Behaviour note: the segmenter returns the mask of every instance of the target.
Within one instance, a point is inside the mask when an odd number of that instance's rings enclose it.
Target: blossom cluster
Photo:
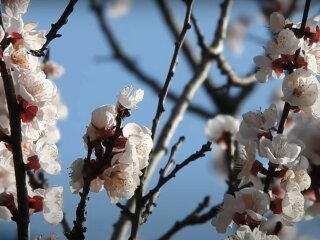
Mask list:
[[[130,199],[133,195],[136,189],[140,184],[140,178],[142,171],[148,164],[149,155],[153,146],[153,142],[151,136],[151,132],[147,127],[141,126],[135,123],[131,123],[121,126],[123,118],[129,116],[132,109],[137,108],[138,103],[142,101],[144,92],[140,89],[134,90],[131,86],[127,86],[118,94],[118,101],[117,105],[104,105],[94,110],[88,127],[86,133],[83,138],[86,146],[86,148],[94,150],[96,159],[78,159],[73,162],[71,166],[70,183],[72,193],[77,193],[84,185],[84,177],[91,173],[89,177],[90,183],[90,191],[95,192],[99,192],[105,189],[112,203],[117,203],[121,198]],[[85,165],[85,160],[90,160],[89,165]]]
[[[25,0],[14,1],[1,0],[2,24],[0,28],[0,35],[1,47],[0,56],[12,78],[15,89],[21,119],[22,137],[21,145],[25,167],[32,174],[42,170],[51,175],[56,175],[60,173],[61,168],[58,158],[58,150],[56,144],[60,137],[56,124],[58,120],[67,116],[67,110],[60,98],[56,85],[51,79],[58,77],[63,73],[63,68],[52,62],[43,62],[37,57],[31,54],[32,50],[37,50],[41,48],[46,41],[45,31],[36,30],[36,23],[25,24],[22,17],[27,10],[30,1]],[[17,209],[17,196],[12,151],[9,139],[11,133],[9,115],[2,76],[1,75],[0,86],[0,99],[1,103],[0,110],[0,134],[1,138],[0,147],[0,219],[9,221],[12,217],[12,212]],[[60,222],[63,216],[62,207],[62,187],[51,187],[44,189],[34,189],[27,180],[28,200],[31,214],[35,212],[43,212],[45,219],[50,223],[55,224]]]
[[[320,72],[320,29],[318,24],[314,19],[307,20],[305,28],[301,28],[301,24],[295,24],[276,12],[270,15],[270,28],[274,37],[265,48],[267,52],[265,56],[257,56],[253,59],[257,66],[256,79],[260,82],[265,83],[271,78],[283,79],[281,100],[285,105],[283,113],[279,114],[277,104],[271,104],[269,108],[264,111],[248,112],[242,115],[242,121],[227,115],[219,115],[209,120],[205,131],[209,139],[216,143],[223,149],[232,152],[231,167],[237,177],[236,184],[236,190],[225,193],[220,213],[211,221],[218,233],[225,233],[228,226],[235,224],[239,227],[237,233],[228,239],[280,239],[275,235],[266,235],[274,230],[263,227],[273,218],[269,216],[276,216],[283,226],[291,226],[305,218],[311,218],[319,213],[319,187],[317,181],[313,181],[319,171],[319,121],[320,115],[319,84],[317,77]],[[288,117],[286,111],[290,112]]]

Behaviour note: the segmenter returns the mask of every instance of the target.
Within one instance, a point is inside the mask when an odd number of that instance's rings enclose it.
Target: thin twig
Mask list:
[[[168,173],[173,165],[175,156],[178,150],[182,144],[185,140],[185,137],[183,136],[181,136],[178,141],[177,143],[176,143],[172,146],[169,158],[166,164],[163,169],[160,169],[160,172],[159,172],[161,176],[165,177]]]
[[[215,91],[217,87],[215,85],[213,79],[212,80],[209,75],[205,80],[203,84],[204,89],[207,95],[210,99],[213,104],[217,106],[218,110],[224,112],[228,112],[229,106],[233,106],[230,104],[228,104],[228,100],[225,95],[221,92]],[[154,2],[156,2],[163,17],[163,18],[167,25],[174,39],[178,39],[180,29],[173,16],[171,9],[166,0],[158,0]],[[194,48],[190,42],[186,38],[182,47],[182,52],[191,68],[195,73],[199,65],[200,60],[194,52]],[[201,31],[199,26],[194,24],[195,22],[192,24]],[[188,109],[193,106],[191,104]],[[206,48],[207,50],[207,45]]]
[[[192,24],[194,27],[194,28],[197,38],[198,45],[199,45],[203,53],[204,52],[207,50],[207,44],[205,43],[205,39],[200,27],[198,23],[198,21],[194,15],[194,13],[192,13],[191,18]]]
[[[179,52],[182,46],[188,30],[191,26],[190,22],[192,11],[193,4],[193,0],[186,0],[187,8],[184,21],[184,23],[180,34],[175,44],[175,47],[173,55],[171,61],[170,65],[165,82],[161,91],[159,94],[159,99],[157,107],[156,114],[154,118],[151,133],[152,131],[152,138],[154,139],[162,113],[165,111],[164,106],[167,95],[169,90],[170,84],[174,75],[176,67],[178,63],[178,58]]]
[[[206,222],[216,216],[221,206],[221,204],[217,205],[213,207],[207,212],[201,215],[199,215],[204,209],[208,207],[209,203],[209,197],[205,197],[203,201],[204,202],[199,203],[198,207],[184,218],[183,220],[179,221],[176,222],[168,231],[159,238],[157,239],[162,240],[167,240],[169,239],[179,231],[188,226],[190,226],[202,224],[206,223]]]
[[[166,151],[172,137],[178,126],[182,120],[182,118],[189,104],[195,93],[207,78],[212,65],[212,61],[211,54],[205,54],[202,59],[195,74],[189,82],[185,87],[177,103],[172,110],[169,118],[163,128],[154,149],[150,163],[148,167],[148,171],[146,175],[145,182],[148,182],[156,167],[159,162]],[[225,0],[221,5],[221,13],[219,22],[224,26],[226,25],[225,21],[228,21],[231,8],[231,0]],[[211,52],[218,52],[219,49],[214,49],[217,47],[221,47],[219,43],[217,46],[216,42],[220,42],[221,41],[214,40],[210,46]],[[222,38],[226,34],[216,31],[216,38]],[[226,31],[226,27],[217,26],[220,31]]]
[[[178,142],[173,145],[171,149],[170,155],[166,164],[164,167],[165,168],[160,169],[159,174],[160,174],[160,178],[163,178],[167,176],[173,166],[174,166],[175,162],[174,163],[175,156],[178,150],[182,144],[185,140],[185,137],[183,136],[179,138]],[[152,212],[154,207],[156,206],[155,202],[157,199],[159,195],[159,190],[158,192],[154,192],[149,198],[147,201],[146,207],[145,211],[142,214],[142,223],[146,222],[148,220],[147,219]]]
[[[0,61],[1,74],[3,81],[9,115],[10,127],[11,132],[10,137],[10,141],[12,149],[13,158],[16,184],[18,208],[18,219],[16,219],[17,223],[18,233],[18,239],[25,240],[29,239],[29,214],[28,193],[26,185],[26,169],[24,164],[23,159],[21,144],[22,140],[21,129],[21,120],[19,106],[17,101],[16,96],[13,80],[10,72],[7,70],[6,65],[2,58]]]
[[[73,12],[75,4],[79,1],[77,0],[70,0],[64,11],[61,16],[56,23],[52,24],[51,23],[51,28],[49,32],[46,35],[46,41],[42,47],[41,48],[41,49],[31,51],[31,53],[37,56],[45,56],[45,55],[44,51],[48,49],[46,48],[50,45],[49,44],[53,39],[58,38],[62,36],[61,34],[58,34],[58,32],[62,27],[63,25],[67,24],[69,15]]]
[[[160,188],[170,180],[175,177],[178,172],[190,163],[202,157],[204,157],[206,152],[211,151],[211,142],[207,142],[206,144],[202,145],[201,149],[191,155],[181,163],[176,165],[174,169],[167,175],[165,176],[161,174],[158,181],[157,185],[152,189],[143,197],[141,201],[142,203],[146,203],[151,197],[154,194],[160,190]]]

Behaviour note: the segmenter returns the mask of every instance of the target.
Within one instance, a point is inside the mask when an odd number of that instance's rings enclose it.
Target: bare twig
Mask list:
[[[195,93],[207,77],[211,68],[212,62],[211,54],[207,54],[203,56],[203,57],[194,76],[185,87],[177,103],[172,110],[168,120],[164,126],[162,131],[154,150],[148,169],[146,176],[145,182],[148,182],[150,178],[153,173],[156,166],[164,154],[166,150],[175,131],[182,120],[182,116],[183,116],[191,100]],[[226,22],[228,21],[231,8],[231,0],[225,0],[221,5],[221,14],[219,22],[222,26],[218,25],[216,33],[216,38],[223,38],[225,35],[225,33],[220,33],[226,31]],[[210,47],[211,52],[219,52],[221,47],[220,40],[214,40]]]
[[[160,170],[160,175],[164,177],[167,175],[171,168],[174,164],[174,159],[177,152],[180,147],[185,140],[185,137],[183,136],[181,137],[180,137],[177,143],[172,146],[169,158],[166,164],[163,169]]]
[[[208,96],[214,105],[216,105],[219,110],[223,112],[228,111],[230,104],[228,104],[228,100],[225,95],[221,92],[216,91],[217,87],[214,85],[214,81],[209,77],[204,81],[203,86]],[[180,29],[175,20],[168,4],[166,0],[157,0],[156,2],[165,21],[169,29],[172,34],[174,39],[178,38]],[[184,55],[192,70],[195,71],[197,70],[200,60],[196,55],[193,50],[194,48],[190,42],[186,38],[182,47],[182,52]],[[193,22],[194,27],[198,29],[200,34],[200,28],[194,20]],[[188,109],[193,106],[191,105]],[[207,46],[204,48],[207,49]],[[202,36],[197,36],[200,37]]]
[[[143,197],[141,201],[142,203],[146,203],[152,196],[160,190],[160,188],[170,180],[175,177],[178,172],[190,163],[202,157],[204,157],[206,152],[211,151],[211,142],[207,142],[206,144],[202,145],[201,149],[191,155],[181,163],[176,165],[172,171],[167,175],[160,174],[160,176],[157,185],[152,189]]]
[[[187,8],[183,26],[180,34],[175,44],[175,48],[171,61],[170,65],[165,82],[161,91],[159,94],[159,99],[156,114],[154,118],[151,133],[152,131],[152,138],[154,139],[162,113],[165,111],[164,108],[165,100],[167,96],[169,89],[170,84],[175,72],[175,69],[178,63],[178,58],[179,52],[182,46],[188,30],[191,27],[190,20],[192,12],[193,0],[188,0],[186,1],[187,5]]]
[[[17,223],[18,233],[18,238],[22,240],[29,239],[29,214],[28,193],[26,185],[26,169],[24,164],[23,159],[21,144],[22,139],[21,130],[21,120],[19,106],[17,101],[16,96],[13,80],[11,74],[7,68],[5,63],[2,58],[0,61],[1,74],[3,81],[9,115],[11,135],[10,133],[10,141],[12,149],[13,158],[15,174],[17,194],[18,210],[18,219],[16,219]]]
[[[195,32],[197,37],[198,44],[200,47],[203,53],[204,52],[207,50],[207,44],[205,43],[205,39],[200,27],[197,20],[192,12],[191,18],[192,24],[194,27]]]
[[[177,143],[172,146],[169,158],[164,168],[160,169],[159,174],[160,174],[160,178],[165,178],[168,174],[173,166],[175,165],[174,159],[177,152],[180,147],[185,140],[185,137],[181,136],[183,137],[180,137]],[[146,208],[144,212],[142,214],[142,223],[146,222],[148,220],[147,219],[152,212],[154,206],[155,207],[156,206],[155,202],[157,199],[159,195],[159,191],[157,191],[152,194],[147,201]]]
[[[201,215],[199,215],[204,209],[208,207],[209,203],[209,197],[205,197],[203,201],[198,205],[196,209],[186,216],[183,220],[179,221],[176,222],[168,231],[159,238],[159,240],[167,240],[169,239],[179,231],[184,228],[188,226],[203,224],[215,217],[219,210],[221,206],[221,204],[218,205],[213,207],[207,212]]]
[[[63,25],[67,24],[69,15],[73,12],[75,4],[79,1],[77,0],[70,0],[64,11],[61,16],[56,23],[52,24],[51,23],[51,28],[49,32],[46,35],[46,39],[47,39],[45,43],[41,48],[41,49],[31,51],[31,53],[37,56],[45,56],[44,50],[45,51],[46,50],[49,45],[49,44],[53,39],[58,38],[62,36],[61,34],[58,34],[58,32],[61,28]]]

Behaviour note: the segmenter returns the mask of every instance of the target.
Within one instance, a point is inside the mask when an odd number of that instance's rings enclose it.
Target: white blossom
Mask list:
[[[237,230],[236,235],[227,238],[226,240],[279,240],[281,239],[277,236],[275,235],[268,235],[260,230],[259,228],[254,228],[252,231],[251,228],[247,225],[241,225]]]
[[[304,146],[302,142],[298,142],[298,141],[295,142],[289,141],[287,136],[280,134],[279,134],[273,138],[272,141],[264,137],[261,138],[259,146],[260,151],[260,155],[269,159],[271,163],[277,164],[281,164],[285,165],[292,162],[297,158]]]
[[[58,160],[58,149],[56,145],[48,143],[46,138],[42,138],[37,141],[36,146],[36,152],[38,156],[41,167],[48,173],[53,175],[57,175],[61,173],[61,168],[60,164]]]
[[[217,217],[212,220],[212,224],[216,227],[216,231],[223,234],[228,226],[232,226],[233,222],[233,217],[235,213],[245,214],[253,220],[258,222],[264,220],[263,214],[269,209],[270,199],[268,195],[262,191],[258,190],[254,188],[244,188],[239,191],[235,193],[235,197],[229,194],[225,194],[222,209],[217,216]]]
[[[211,119],[209,119],[206,126],[205,131],[206,134],[208,139],[218,144],[223,148],[225,148],[226,147],[224,142],[225,134],[230,134],[230,138],[231,136],[233,138],[236,133],[239,129],[239,121],[233,117],[229,115],[220,114],[215,117]]]
[[[31,0],[1,0],[1,3],[5,5],[7,7],[12,11],[13,16],[20,16],[21,14],[25,14],[29,5],[30,1]]]
[[[83,169],[84,165],[84,160],[80,158],[74,161],[70,167],[71,171],[69,175],[71,179],[72,180],[68,183],[70,184],[70,189],[73,194],[78,193],[82,188],[84,183],[83,176],[83,171],[85,171],[85,169]],[[103,188],[104,180],[97,176],[95,179],[91,180],[90,185],[90,191],[93,192],[99,192],[104,189]]]
[[[117,203],[121,198],[128,200],[133,196],[135,191],[137,187],[140,183],[139,175],[134,174],[134,170],[132,165],[124,164],[115,164],[110,168],[106,169],[103,175],[104,177],[104,185],[110,199],[113,204]]]
[[[272,32],[277,33],[281,31],[284,27],[286,23],[286,21],[284,17],[281,13],[277,12],[273,12],[270,16],[270,28]]]
[[[43,214],[46,221],[52,224],[57,224],[61,222],[63,218],[63,209],[62,211],[63,205],[63,200],[62,196],[63,188],[60,186],[56,187],[50,187],[44,190],[43,210]]]
[[[137,108],[137,105],[143,100],[144,92],[142,89],[133,89],[133,87],[131,86],[125,86],[117,96],[119,104],[123,107],[127,109],[132,109]]]
[[[46,79],[44,73],[40,71],[31,74],[29,73],[23,74],[19,73],[19,75],[15,73],[14,77],[16,76],[15,80],[19,83],[18,86],[18,91],[17,91],[20,96],[29,103],[32,104],[37,105],[35,106],[42,104],[43,102],[50,101],[54,98],[57,92],[57,89],[55,84],[50,80]]]
[[[302,40],[298,39],[293,32],[289,29],[286,28],[281,30],[276,38],[276,42],[275,40],[277,52],[280,54],[294,54],[296,50],[300,48],[302,45]]]
[[[141,170],[147,166],[148,164],[149,155],[153,146],[153,142],[151,136],[151,130],[143,126],[140,126],[134,123],[127,123],[123,128],[122,132],[124,137],[128,138],[128,144],[130,144],[136,149],[135,153],[138,159],[138,169]]]
[[[292,106],[296,106],[302,109],[312,106],[316,101],[318,97],[319,91],[320,86],[316,77],[309,72],[303,69],[298,69],[287,76],[284,80],[282,88],[284,96],[283,100],[287,102]]]
[[[254,59],[254,63],[255,63],[257,67],[257,71],[255,74],[256,80],[262,83],[263,83],[267,82],[269,78],[273,77],[274,78],[282,79],[284,77],[284,73],[280,73],[273,70],[272,60],[268,57],[264,56],[255,56]]]
[[[257,140],[262,136],[265,134],[269,135],[270,131],[270,130],[274,129],[275,126],[277,122],[277,111],[276,106],[277,105],[273,104],[263,112],[259,111],[255,112],[248,112],[243,115],[243,119],[240,124],[239,131],[236,136],[238,141],[242,144],[245,145],[251,140]]]
[[[104,105],[96,109],[92,112],[91,123],[93,126],[99,129],[105,129],[113,127],[116,123],[115,119],[116,115],[116,111],[114,106],[112,105]]]
[[[255,164],[256,158],[256,154],[257,144],[253,141],[251,141],[244,147],[243,152],[244,156],[243,157],[243,162],[239,163],[243,166],[241,166],[241,170],[238,175],[238,178],[241,179],[239,186],[240,187],[247,183],[249,183],[251,178],[251,172],[254,162]]]
[[[286,188],[286,191],[284,199],[282,201],[282,215],[281,215],[283,222],[287,225],[292,225],[295,223],[301,221],[304,216],[304,198],[300,191],[300,189],[299,184],[294,181],[288,181]]]
[[[42,69],[48,78],[52,79],[56,79],[61,77],[64,73],[65,69],[61,65],[56,63],[52,61],[48,61],[42,65]]]

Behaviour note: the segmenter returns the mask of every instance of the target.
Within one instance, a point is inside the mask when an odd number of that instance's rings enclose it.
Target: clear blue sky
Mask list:
[[[83,147],[82,138],[92,110],[103,104],[114,104],[116,100],[115,96],[124,85],[129,84],[146,89],[145,100],[127,121],[133,121],[151,127],[157,101],[157,95],[144,86],[128,73],[115,61],[97,62],[98,58],[109,58],[111,52],[101,33],[94,16],[89,10],[87,1],[79,1],[67,25],[61,30],[62,38],[54,40],[51,45],[51,56],[53,60],[63,65],[66,71],[63,77],[57,82],[64,100],[69,109],[69,118],[59,124],[62,138],[59,144],[62,172],[61,176],[49,178],[50,184],[64,185],[64,207],[70,224],[74,220],[76,207],[80,196],[71,194],[69,190],[68,168],[74,159],[84,157],[86,153]],[[155,239],[167,230],[177,220],[181,219],[195,208],[205,195],[210,195],[212,203],[218,203],[222,200],[225,187],[222,177],[212,171],[213,153],[189,166],[163,188],[157,206],[147,222],[141,229],[141,239]],[[134,1],[133,8],[128,15],[121,18],[112,20],[112,27],[123,48],[127,51],[129,55],[137,60],[138,65],[144,68],[146,72],[163,82],[167,72],[174,46],[174,41],[164,25],[157,8],[153,1]],[[112,225],[118,217],[119,209],[111,204],[105,192],[96,194],[91,192],[88,207],[88,217],[85,225],[88,229],[86,235],[88,239],[108,239],[112,230]],[[176,160],[180,161],[199,148],[206,140],[204,133],[205,122],[187,113],[173,140],[176,141],[180,135],[186,136],[186,142],[182,147]],[[62,13],[66,1],[45,1],[33,1],[24,22],[39,22],[38,29],[47,29]],[[198,19],[208,41],[211,41],[215,25],[219,12],[218,1],[195,1],[195,15]],[[234,58],[226,48],[226,55],[233,65],[239,72],[244,73],[252,69],[252,57],[263,52],[263,47],[251,42],[245,42],[246,53]],[[267,39],[266,27],[259,23],[255,6],[252,1],[236,1],[232,15],[234,19],[240,12],[248,15],[254,20],[254,24],[250,27],[250,32]],[[250,110],[264,109],[268,104],[271,91],[277,83],[272,83],[257,88],[250,101],[246,101],[240,113]],[[174,239],[222,239],[223,235],[216,235],[213,227],[209,224],[188,228],[176,235]],[[32,234],[45,234],[53,232],[58,233],[59,238],[64,239],[60,225],[51,227],[43,219],[42,214],[32,215],[31,230]],[[172,87],[178,94],[182,90],[181,86],[191,78],[191,74],[184,60],[181,56],[173,82]],[[173,9],[182,21],[185,8],[181,1],[175,1]],[[195,97],[196,102],[213,109],[207,102],[204,94],[201,90]],[[0,227],[5,227],[7,233],[16,231],[14,224],[0,223]],[[226,81],[216,71],[212,71],[214,78],[221,82]],[[168,102],[162,124],[170,112],[172,105]],[[307,228],[315,234],[320,234],[319,228]],[[157,180],[157,174],[153,182]]]

